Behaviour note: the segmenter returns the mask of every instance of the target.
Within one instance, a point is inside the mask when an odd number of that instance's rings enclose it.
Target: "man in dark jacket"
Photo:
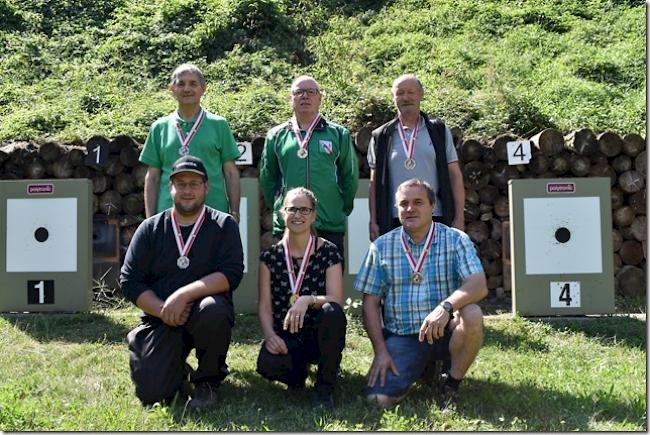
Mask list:
[[[234,319],[232,293],[240,283],[243,273],[243,253],[238,225],[230,215],[204,205],[208,187],[207,172],[201,160],[192,156],[183,156],[175,162],[170,175],[169,186],[173,202],[172,207],[145,220],[138,228],[129,246],[121,272],[120,281],[124,295],[144,311],[140,325],[128,333],[131,375],[137,396],[143,404],[172,401],[190,376],[191,383],[195,385],[188,408],[201,408],[213,404],[216,399],[216,389],[227,374],[226,355],[229,347]],[[198,363],[197,371],[192,371],[185,359],[194,347]]]
[[[369,206],[370,218],[369,227],[370,239],[374,240],[380,235],[400,226],[394,201],[396,189],[403,181],[413,178],[420,178],[427,181],[433,188],[436,193],[436,207],[433,213],[433,220],[464,231],[464,203],[465,199],[463,179],[451,133],[442,121],[435,119],[430,120],[426,114],[420,111],[420,105],[424,92],[421,82],[412,74],[399,76],[394,82],[391,91],[393,101],[397,109],[397,118],[385,124],[373,131],[368,151],[368,161],[370,169]]]

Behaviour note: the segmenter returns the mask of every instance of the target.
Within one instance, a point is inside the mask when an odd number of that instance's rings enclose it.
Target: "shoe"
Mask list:
[[[334,409],[334,402],[333,397],[331,392],[320,391],[316,390],[312,399],[311,405],[313,410],[321,409],[328,411]]]
[[[458,389],[451,388],[450,386],[443,384],[440,389],[440,395],[438,404],[441,411],[447,411],[445,410],[456,411],[458,404]]]
[[[197,384],[193,394],[187,405],[188,408],[197,410],[212,406],[216,403],[217,399],[217,387],[214,383],[206,382],[201,382]]]

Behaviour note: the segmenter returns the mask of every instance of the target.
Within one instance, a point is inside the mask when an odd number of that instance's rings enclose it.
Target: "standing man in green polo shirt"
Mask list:
[[[241,156],[226,119],[210,113],[201,107],[201,99],[206,89],[205,77],[199,68],[192,64],[182,64],[176,68],[171,77],[169,89],[178,103],[177,111],[159,119],[152,125],[139,160],[149,166],[145,177],[144,192],[146,218],[172,207],[172,201],[167,185],[172,165],[181,156],[190,155],[200,158],[206,165],[209,184],[209,190],[205,202],[209,206],[232,215],[238,223],[240,196],[239,172],[234,161]]]
[[[335,244],[344,259],[344,238],[346,218],[352,211],[358,184],[358,164],[356,154],[347,128],[327,120],[320,115],[321,94],[319,85],[313,77],[304,75],[295,79],[291,86],[290,102],[293,110],[293,117],[286,122],[272,128],[267,134],[261,159],[259,180],[266,204],[274,209],[273,234],[278,238],[282,236],[285,224],[280,211],[287,191],[295,187],[305,187],[311,190],[318,199],[315,227],[319,235]]]

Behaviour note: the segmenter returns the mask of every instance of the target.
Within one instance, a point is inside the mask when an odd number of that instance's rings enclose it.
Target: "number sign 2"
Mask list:
[[[54,304],[54,280],[42,280],[38,281],[34,280],[35,281],[27,281],[27,304]]]
[[[571,282],[550,282],[550,304],[552,308],[577,308],[581,307],[581,301],[580,282],[573,281]]]

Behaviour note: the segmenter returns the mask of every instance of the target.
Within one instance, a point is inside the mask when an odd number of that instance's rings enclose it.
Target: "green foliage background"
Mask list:
[[[209,84],[205,102],[207,109],[227,117],[239,141],[253,138],[290,116],[287,98],[289,83],[300,73],[314,74],[325,91],[323,114],[355,130],[365,125],[377,126],[391,116],[390,84],[397,75],[411,71],[419,76],[427,89],[424,109],[463,129],[464,134],[487,137],[509,130],[522,135],[548,126],[566,130],[588,127],[597,130],[644,133],[646,121],[645,3],[637,0],[510,0],[477,2],[469,0],[320,1],[312,0],[0,0],[0,141],[30,139],[85,140],[95,134],[110,136],[127,133],[143,141],[153,120],[173,110],[175,103],[165,88],[174,66],[188,60],[204,68]]]

